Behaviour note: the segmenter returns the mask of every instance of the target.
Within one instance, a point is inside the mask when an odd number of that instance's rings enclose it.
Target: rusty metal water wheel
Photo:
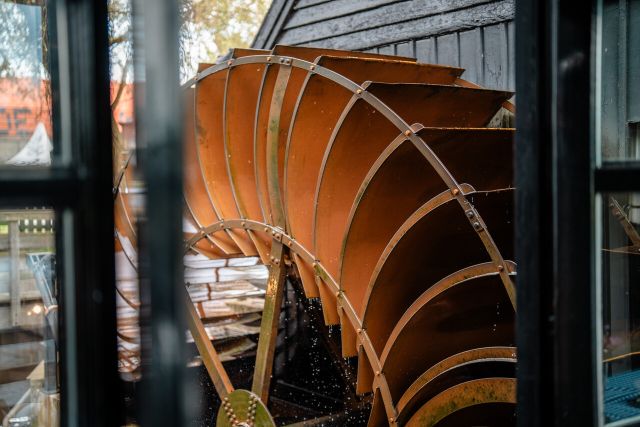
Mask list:
[[[326,325],[340,325],[343,357],[358,357],[357,393],[374,393],[369,425],[512,425],[515,418],[515,364],[514,331],[515,301],[512,218],[513,214],[513,129],[502,127],[512,116],[511,93],[480,88],[461,79],[461,68],[416,63],[413,59],[355,52],[279,46],[270,51],[235,49],[224,63],[202,66],[196,77],[184,86],[188,96],[185,177],[186,217],[198,232],[186,236],[185,249],[214,258],[258,255],[270,269],[251,393],[234,389],[192,305],[189,311],[189,325],[208,372],[223,402],[217,425],[272,425],[266,409],[285,274],[298,276],[308,298],[320,298]]]

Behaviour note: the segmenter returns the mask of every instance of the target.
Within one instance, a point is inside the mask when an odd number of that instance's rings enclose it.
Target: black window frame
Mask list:
[[[61,401],[60,420],[62,426],[90,425],[95,426],[119,425],[123,422],[117,370],[116,328],[112,182],[112,168],[109,73],[106,2],[95,2],[91,0],[50,0],[39,4],[47,7],[47,19],[52,99],[52,120],[54,132],[54,160],[49,168],[0,168],[0,208],[17,208],[35,206],[50,206],[56,211],[56,273],[60,286],[59,311],[59,377]],[[63,144],[70,149],[66,163],[55,158]]]
[[[640,190],[640,162],[608,162],[597,165],[596,140],[596,70],[597,10],[595,1],[584,4],[563,0],[517,0],[516,5],[516,88],[519,110],[516,121],[516,260],[518,264],[518,303],[517,330],[518,360],[518,426],[599,426],[603,424],[602,399],[600,314],[602,308],[596,282],[596,197],[597,193],[636,191]]]

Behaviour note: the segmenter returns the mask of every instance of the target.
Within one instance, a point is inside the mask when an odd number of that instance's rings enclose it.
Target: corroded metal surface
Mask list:
[[[512,373],[515,369],[516,355],[515,347],[483,347],[462,352],[453,355],[432,366],[408,387],[398,402],[399,422],[404,423],[407,417],[415,411],[415,406],[433,396],[435,390],[441,389],[444,383],[456,383],[462,375],[466,378],[483,374],[490,370],[497,371],[496,364],[511,365],[510,369]],[[477,367],[481,369],[471,369]]]
[[[221,427],[275,427],[275,423],[265,405],[263,404],[258,396],[248,391],[239,389],[231,393],[222,400],[222,404],[217,416],[215,425]]]
[[[217,159],[203,168],[208,193],[225,218],[205,226],[186,241],[187,251],[204,239],[233,231],[262,233],[264,249],[254,245],[253,251],[273,251],[274,245],[287,248],[308,297],[320,297],[326,324],[341,324],[343,356],[359,356],[358,391],[375,390],[371,424],[396,423],[398,401],[425,372],[454,355],[487,347],[509,348],[513,345],[514,277],[511,224],[513,187],[511,166],[513,129],[486,128],[496,114],[509,108],[510,93],[479,88],[460,79],[461,69],[413,63],[405,60],[299,48],[277,47],[272,53],[238,57],[201,71],[194,80],[197,94],[217,81],[218,91],[205,101],[220,99],[220,87],[243,86],[249,88],[234,106],[255,106],[233,113],[235,122],[245,121],[242,130],[225,134],[224,146],[212,147],[205,138],[197,141],[201,159]],[[229,97],[217,107],[206,107],[219,116],[208,121],[195,105],[199,131],[203,136],[218,132],[221,121],[230,121]],[[263,395],[271,346],[265,344],[266,354],[260,354],[254,390]],[[284,270],[280,256],[268,256],[274,273]],[[264,325],[266,343],[275,325]],[[246,149],[248,140],[254,143],[252,157]],[[206,181],[216,167],[218,179]],[[411,409],[426,404],[412,400]],[[219,196],[215,185],[225,185]]]
[[[434,426],[446,419],[455,417],[457,413],[469,408],[474,409],[478,412],[484,411],[482,407],[489,404],[504,404],[492,409],[493,425],[503,425],[496,420],[510,417],[515,422],[514,414],[515,410],[516,380],[511,378],[487,378],[473,380],[456,385],[442,392],[426,403],[413,415],[406,425],[410,427],[429,427]],[[450,425],[469,425],[465,421],[473,420],[473,411],[470,415],[468,411],[464,414],[465,420],[449,421]]]
[[[514,362],[515,266],[513,259],[513,129],[488,128],[498,115],[512,115],[511,93],[480,88],[461,79],[461,68],[416,63],[406,58],[278,45],[273,51],[235,50],[225,62],[200,68],[199,74],[185,85],[192,108],[185,120],[194,127],[186,136],[185,222],[191,231],[185,233],[185,249],[216,258],[235,254],[258,255],[271,269],[252,391],[266,402],[284,276],[300,277],[306,297],[320,299],[326,325],[341,325],[343,356],[358,358],[357,392],[374,392],[370,426],[421,423],[451,425],[452,419],[472,420],[494,409],[508,417],[515,398]],[[116,217],[123,236],[133,239],[124,214]],[[218,372],[211,375],[218,384],[225,374]]]

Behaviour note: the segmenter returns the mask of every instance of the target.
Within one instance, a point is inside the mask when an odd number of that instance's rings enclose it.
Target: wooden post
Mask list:
[[[193,338],[202,360],[216,390],[221,399],[225,398],[235,390],[223,365],[221,360],[211,341],[191,299],[186,286],[182,286],[185,294],[184,298],[184,302],[187,306],[187,322]]]
[[[20,267],[19,256],[20,252],[19,231],[19,225],[18,221],[11,221],[9,224],[9,242],[10,264],[10,292],[11,322],[12,326],[16,326],[20,324],[21,310],[20,287]]]
[[[259,396],[264,404],[267,405],[271,378],[282,302],[284,294],[285,276],[284,256],[285,250],[281,242],[274,239],[271,248],[271,255],[274,259],[272,264],[269,268],[270,272],[267,285],[264,308],[262,314],[261,327],[256,355],[256,360],[252,388],[253,393]]]

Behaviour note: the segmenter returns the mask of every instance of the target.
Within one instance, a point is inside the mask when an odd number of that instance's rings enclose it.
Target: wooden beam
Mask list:
[[[258,346],[252,387],[252,391],[261,398],[262,402],[266,404],[268,399],[276,343],[277,339],[281,308],[283,299],[285,279],[284,256],[284,248],[281,242],[273,239],[271,254],[273,259],[267,284],[265,303],[262,316],[260,335]]]
[[[217,392],[221,399],[226,397],[235,390],[223,366],[218,354],[210,340],[199,316],[191,300],[186,287],[183,286],[185,295],[184,300],[187,306],[187,321],[189,329],[193,337],[203,362]]]

